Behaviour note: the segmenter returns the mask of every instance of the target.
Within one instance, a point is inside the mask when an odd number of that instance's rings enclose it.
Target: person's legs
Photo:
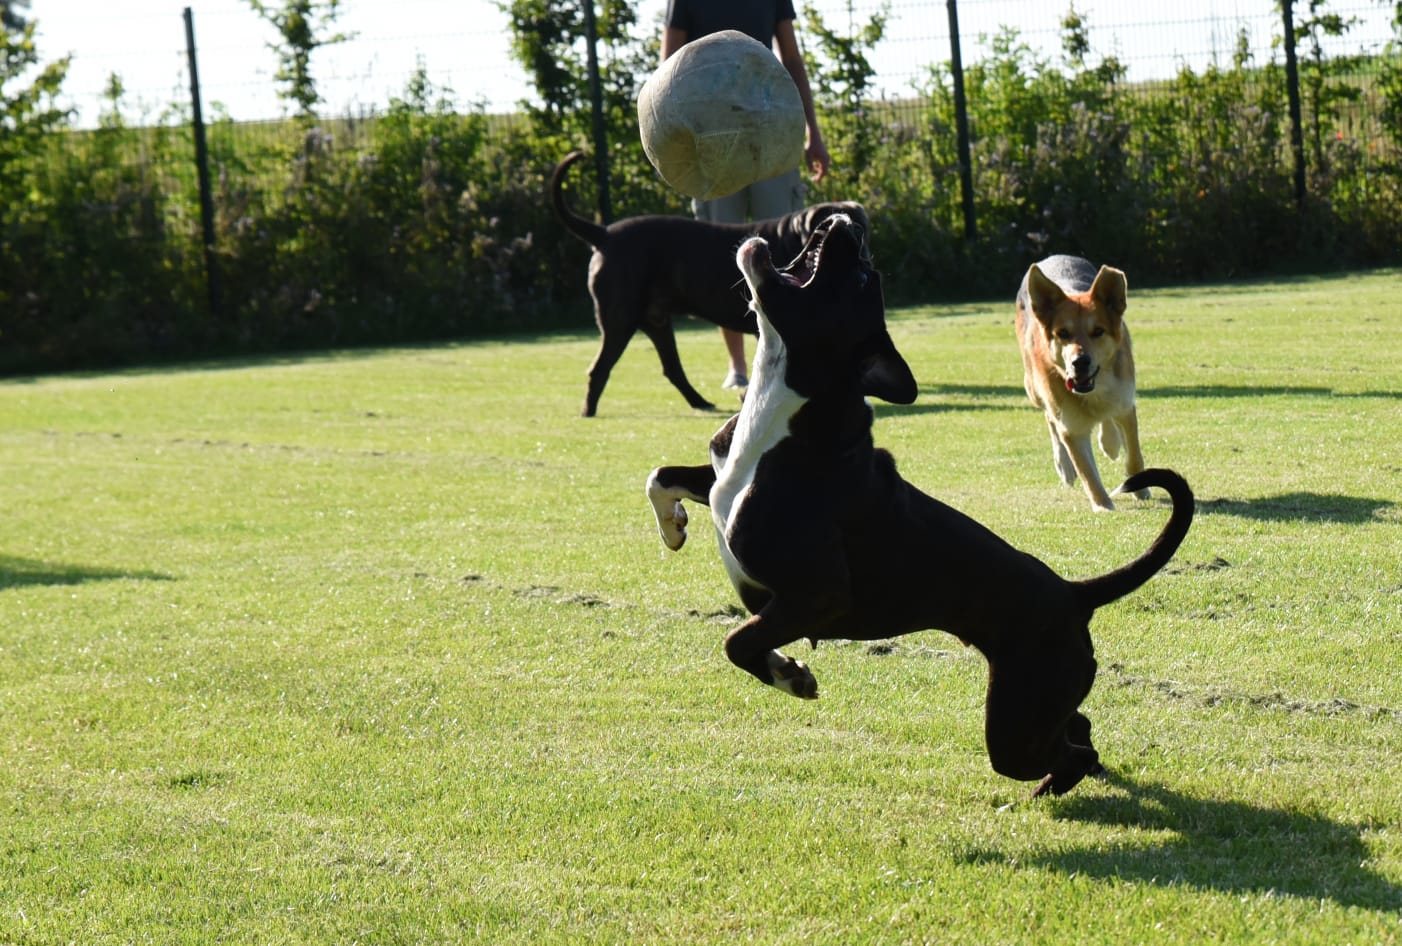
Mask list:
[[[693,213],[696,219],[710,222],[725,223],[740,223],[746,221],[749,204],[748,188],[724,197],[707,200],[693,199],[692,204]]]
[[[712,222],[737,223],[746,221],[750,202],[750,189],[747,188],[726,197],[709,200],[693,200],[693,212],[696,219]],[[723,328],[720,330],[727,353],[728,369],[723,384],[723,388],[743,390],[748,384],[744,337],[743,333]]]
[[[797,169],[756,183],[748,188],[750,195],[750,209],[754,220],[768,219],[793,213],[803,208],[806,196],[806,187]]]
[[[748,195],[751,218],[757,220],[782,216],[802,209],[806,192],[806,188],[797,169],[753,184],[740,193]],[[743,390],[747,385],[747,367],[744,337],[742,333],[721,329],[729,360],[729,370],[723,386]]]

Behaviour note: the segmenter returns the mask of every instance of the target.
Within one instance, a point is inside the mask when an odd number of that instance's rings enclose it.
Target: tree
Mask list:
[[[30,5],[30,0],[0,0],[0,28],[8,32],[18,32],[24,27],[26,20],[24,16],[17,12],[15,8],[28,9]]]
[[[1398,148],[1402,148],[1402,0],[1395,3],[1392,23],[1393,37],[1386,47],[1387,56],[1382,59],[1379,73],[1378,84],[1383,102],[1382,113],[1384,130]]]
[[[1325,165],[1324,135],[1340,118],[1340,104],[1355,101],[1361,96],[1361,89],[1345,82],[1334,81],[1354,74],[1365,60],[1362,55],[1325,57],[1324,40],[1344,37],[1360,20],[1327,11],[1328,0],[1307,0],[1307,16],[1295,18],[1293,29],[1297,46],[1303,45],[1307,52],[1300,60],[1299,71],[1316,166],[1321,169]]]
[[[0,205],[6,204],[11,193],[7,186],[11,183],[10,175],[21,159],[38,151],[45,135],[63,126],[68,120],[70,111],[56,107],[54,101],[67,74],[70,60],[66,57],[43,67],[24,84],[17,87],[13,84],[23,81],[40,62],[35,42],[36,24],[32,21],[14,31],[7,27],[0,31]]]
[[[279,67],[274,78],[285,86],[279,93],[279,97],[296,105],[299,117],[306,119],[314,118],[316,105],[322,101],[311,73],[310,64],[311,55],[320,48],[341,43],[353,38],[353,34],[329,32],[339,12],[340,0],[287,0],[279,7],[260,0],[248,0],[251,8],[279,32],[280,42],[267,44],[278,55]]]
[[[589,121],[589,90],[584,48],[585,24],[580,0],[500,0],[499,7],[508,14],[512,26],[511,55],[527,72],[544,107],[522,103],[527,113],[545,130],[551,133],[583,132]],[[602,0],[596,21],[597,40],[604,52],[599,56],[599,70],[610,140],[618,140],[617,130],[628,127],[628,137],[636,137],[636,91],[657,60],[658,38],[642,43],[632,33],[636,20],[635,4],[619,0]]]
[[[11,335],[18,310],[15,299],[25,294],[18,281],[32,269],[22,255],[31,241],[22,235],[44,231],[44,201],[34,199],[33,175],[35,163],[48,146],[48,136],[68,123],[70,112],[54,105],[70,63],[67,57],[33,71],[40,62],[34,38],[37,26],[32,21],[12,28],[9,3],[3,9],[7,21],[0,31],[0,335]]]
[[[848,0],[846,10],[850,33],[844,33],[829,28],[820,14],[810,2],[803,9],[808,32],[816,39],[816,52],[805,52],[805,66],[811,78],[817,100],[825,109],[826,138],[832,151],[840,156],[837,174],[848,178],[848,184],[859,180],[874,158],[881,123],[871,110],[872,88],[877,73],[868,56],[884,37],[890,6],[886,3],[861,26],[857,26],[854,3]]]

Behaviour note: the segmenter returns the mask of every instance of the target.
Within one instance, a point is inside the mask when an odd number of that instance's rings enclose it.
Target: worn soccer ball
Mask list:
[[[637,102],[641,142],[650,161],[669,186],[692,198],[709,199],[727,196],[754,182],[797,168],[802,161],[805,133],[804,113],[798,91],[787,71],[769,49],[744,33],[731,30],[708,35],[680,47],[644,84]]]

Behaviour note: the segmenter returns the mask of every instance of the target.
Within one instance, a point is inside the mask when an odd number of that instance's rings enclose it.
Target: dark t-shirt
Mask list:
[[[796,19],[792,0],[669,0],[666,25],[686,32],[688,42],[709,34],[728,29],[741,30],[767,47],[772,47],[776,22]]]

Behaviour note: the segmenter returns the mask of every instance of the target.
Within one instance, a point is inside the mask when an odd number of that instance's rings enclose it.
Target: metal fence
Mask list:
[[[395,5],[347,0],[333,27],[350,38],[317,50],[311,63],[327,116],[371,115],[403,91],[418,68],[465,106],[479,104],[492,113],[508,113],[533,94],[523,70],[509,58],[509,19],[494,0],[399,0]],[[64,103],[74,108],[80,128],[93,126],[107,107],[110,77],[118,76],[124,89],[123,108],[139,123],[183,121],[188,112],[188,70],[180,8],[113,3],[107,10],[80,18],[46,13],[44,5],[36,5],[40,50],[46,59],[73,55]],[[1229,65],[1240,41],[1255,66],[1281,60],[1281,23],[1276,0],[1178,0],[1171,4],[1081,1],[1075,5],[1087,23],[1092,60],[1112,55],[1127,67],[1130,84],[1168,78],[1185,66],[1201,72],[1214,62]],[[192,5],[200,53],[199,69],[208,116],[242,122],[276,119],[288,111],[277,95],[276,60],[268,45],[277,35],[243,0],[200,0]],[[797,0],[801,40],[809,8],[836,30],[864,24],[874,16],[886,16],[885,36],[871,58],[879,93],[891,99],[907,98],[932,65],[948,62],[951,43],[945,0]],[[958,11],[965,66],[979,62],[1000,30],[1015,29],[1021,41],[1054,63],[1061,57],[1062,20],[1074,4],[1069,0],[959,0]],[[1343,37],[1325,39],[1322,50],[1327,57],[1381,53],[1391,36],[1392,1],[1332,0],[1325,9],[1350,25]],[[636,7],[640,34],[657,36],[667,0],[640,0]]]
[[[871,51],[875,93],[896,108],[916,108],[935,71],[961,86],[960,63],[972,67],[997,46],[1019,45],[1054,69],[1066,63],[1067,20],[1075,18],[1086,44],[1078,53],[1085,67],[1114,59],[1123,89],[1145,96],[1172,87],[1170,80],[1185,69],[1201,72],[1217,66],[1284,64],[1291,98],[1291,142],[1297,201],[1304,201],[1306,184],[1297,60],[1331,61],[1352,56],[1377,58],[1393,48],[1395,11],[1389,3],[1342,0],[1321,7],[1302,2],[1292,21],[1293,0],[1180,0],[1171,6],[1121,2],[1101,11],[1050,0],[798,0],[800,30],[815,28],[820,18],[828,30],[854,35],[876,19],[884,23],[884,35]],[[111,14],[94,24],[110,45],[94,50],[71,50],[73,72],[66,92],[80,124],[108,123],[136,100],[138,116],[122,115],[125,126],[192,128],[206,255],[210,255],[213,214],[202,117],[218,118],[221,134],[258,133],[246,119],[276,118],[290,109],[277,95],[276,56],[267,35],[277,31],[242,0],[205,0],[209,18],[187,7],[171,46],[181,54],[175,62],[157,52],[172,32],[167,21]],[[320,113],[335,122],[340,145],[355,148],[354,129],[383,109],[416,74],[425,76],[448,98],[495,113],[509,114],[532,94],[510,56],[506,14],[497,3],[453,3],[446,0],[401,0],[390,14],[387,5],[346,5],[335,21],[321,23],[320,35],[339,34],[337,41],[318,48],[311,68],[324,103]],[[1350,136],[1360,139],[1364,151],[1385,146],[1377,102],[1365,96],[1349,113]],[[958,115],[965,234],[975,233],[967,117]],[[638,5],[639,29],[660,34],[666,0],[646,0]],[[173,72],[174,84],[124,79],[126,69],[144,77],[161,70]],[[607,169],[601,165],[598,178],[603,216],[610,217]],[[135,29],[143,42],[123,42],[122,30]],[[1305,27],[1298,49],[1287,26]],[[217,291],[211,256],[211,296],[216,307]],[[579,58],[593,62],[595,50],[580,48]],[[101,71],[108,73],[97,90],[91,84]]]
[[[398,128],[410,146],[411,177],[436,165],[412,156],[437,134],[406,133],[391,99],[409,96],[410,80],[425,76],[460,104],[516,113],[516,99],[530,97],[522,79],[512,92],[481,80],[483,72],[507,81],[515,70],[507,53],[509,34],[497,3],[399,0],[388,26],[364,18],[390,7],[344,1],[345,19],[331,27],[352,35],[316,52],[310,65],[325,103],[316,124],[282,121],[291,108],[277,98],[276,57],[264,47],[273,29],[244,7],[248,0],[196,0],[190,17],[196,56],[177,17],[93,16],[106,52],[94,74],[82,47],[63,94],[79,110],[79,130],[45,140],[29,171],[64,217],[39,202],[20,215],[36,236],[9,244],[25,251],[6,265],[34,335],[43,342],[93,337],[65,329],[89,316],[90,260],[110,294],[114,348],[140,328],[153,338],[178,337],[167,313],[240,312],[270,333],[305,340],[309,333],[363,330],[374,335],[378,321],[458,331],[459,300],[489,296],[500,301],[473,325],[519,324],[579,289],[553,264],[581,250],[538,200],[537,170],[559,155],[526,156],[484,204],[472,195],[478,179],[453,178],[450,215],[416,213],[417,200],[371,188],[374,205],[329,198],[326,175],[376,167],[384,132]],[[1026,129],[999,132],[1001,98],[978,96],[972,152],[982,162],[970,181],[970,149],[953,155],[948,87],[955,33],[967,71],[1019,44],[1055,78],[1080,71],[1065,68],[1063,0],[799,0],[804,39],[820,52],[814,15],[834,34],[855,34],[878,15],[886,34],[869,55],[882,107],[825,110],[831,141],[851,143],[879,123],[881,137],[897,144],[923,136],[930,148],[906,149],[901,163],[853,161],[832,176],[842,185],[857,188],[920,256],[887,257],[914,294],[932,286],[984,291],[992,269],[966,265],[965,248],[983,240],[1016,269],[1030,249],[1074,230],[1080,240],[1137,252],[1143,274],[1215,275],[1252,269],[1287,252],[1315,257],[1324,245],[1338,266],[1396,261],[1400,129],[1382,125],[1382,98],[1366,73],[1331,78],[1375,93],[1335,111],[1323,128],[1309,200],[1290,208],[1281,69],[1233,69],[1284,64],[1280,43],[1291,0],[1180,0],[1169,10],[1120,2],[1102,16],[1084,10],[1090,68],[1112,56],[1124,68],[1111,92],[1137,97],[1123,113],[1099,108],[1075,112],[1099,122],[1140,115],[1155,148],[1119,149],[1120,161],[1100,180],[1099,165],[1076,150],[1028,150]],[[1299,60],[1361,56],[1395,82],[1398,54],[1391,42],[1395,1],[1331,0],[1328,11],[1349,26],[1341,38],[1307,34]],[[430,226],[419,263],[426,267],[363,271],[355,266],[366,247],[337,241],[358,236],[356,221]],[[1140,196],[1148,228],[1098,229],[1064,193],[1062,172],[1092,169],[1078,178],[1093,198],[1101,185]],[[620,207],[657,213],[675,195],[664,192],[640,162],[620,175]],[[441,61],[418,45],[423,36],[481,40],[480,48]],[[656,39],[665,0],[641,0],[638,31]],[[193,88],[198,87],[211,167],[199,168]],[[433,112],[434,128],[477,128],[479,117]],[[1270,118],[1247,162],[1238,160],[1243,133]],[[57,228],[68,227],[67,250],[44,255]],[[145,63],[165,76],[146,84],[127,71]],[[320,304],[328,285],[341,289],[344,310]],[[1223,119],[1203,111],[1217,102],[1244,102]],[[1291,149],[1301,168],[1301,120],[1294,119]],[[606,175],[592,188],[608,218]],[[1195,95],[1194,88],[1230,89],[1232,99]],[[1077,132],[1054,122],[1044,123],[1053,139]],[[1298,0],[1302,19],[1318,13],[1317,3]],[[1226,74],[1194,85],[1216,63]],[[143,30],[139,40],[122,35],[114,24]],[[224,267],[224,306],[213,264]],[[491,169],[472,165],[471,173],[491,178]],[[229,333],[255,323],[230,320]]]

